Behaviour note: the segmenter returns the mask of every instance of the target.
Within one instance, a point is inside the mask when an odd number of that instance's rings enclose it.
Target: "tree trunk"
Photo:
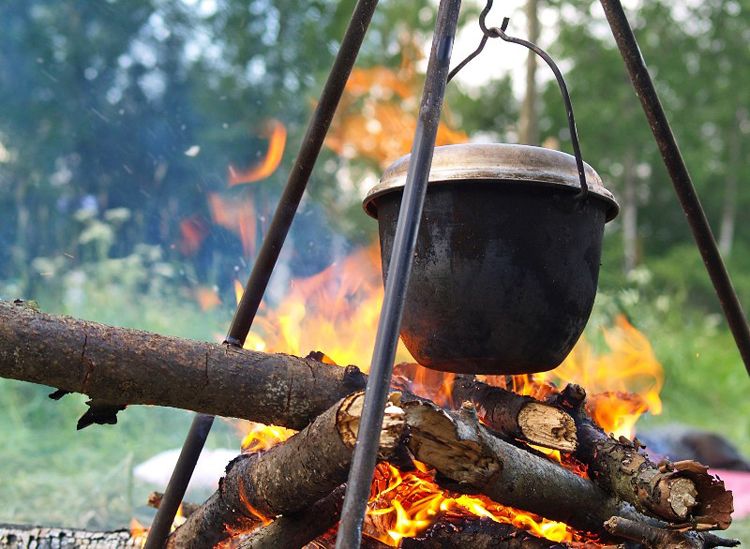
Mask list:
[[[622,212],[623,245],[624,255],[624,262],[623,267],[626,274],[631,271],[638,265],[638,222],[637,181],[635,165],[636,161],[633,149],[629,148],[626,152],[624,158],[623,187]]]
[[[528,51],[526,65],[526,87],[521,109],[519,127],[519,142],[532,145],[539,145],[538,116],[538,97],[536,81],[537,55],[531,51]],[[527,22],[527,36],[529,41],[536,44],[539,39],[540,31],[538,15],[538,8],[539,0],[526,0],[525,11]]]
[[[300,358],[283,354],[267,354],[220,345],[163,336],[136,330],[117,328],[71,318],[44,314],[23,305],[0,302],[0,377],[48,385],[65,391],[85,393],[96,400],[116,404],[142,404],[175,407],[218,416],[235,417],[299,430],[341,398],[365,387],[366,377],[354,366],[344,368],[319,362],[311,358]]]
[[[746,114],[739,108],[736,112],[736,123],[731,131],[729,145],[729,159],[726,175],[723,204],[718,245],[720,251],[724,257],[730,257],[734,238],[737,206],[738,183],[741,158],[740,126],[744,121]]]

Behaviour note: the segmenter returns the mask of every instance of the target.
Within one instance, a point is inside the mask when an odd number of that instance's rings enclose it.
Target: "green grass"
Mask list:
[[[164,450],[179,448],[189,427],[193,414],[181,410],[140,406],[130,407],[119,413],[117,425],[94,425],[76,432],[76,421],[86,409],[84,395],[69,394],[58,401],[49,399],[50,388],[0,378],[0,436],[3,446],[0,462],[0,522],[28,523],[97,529],[125,528],[133,517],[148,522],[154,511],[145,506],[147,495],[153,490],[163,490],[163,486],[147,485],[133,478],[132,467]],[[87,300],[77,308],[49,305],[42,300],[39,305],[47,312],[63,313],[110,324],[205,340],[216,339],[228,322],[229,311],[219,311],[212,314],[203,313],[189,303],[175,300],[131,299],[124,293],[112,292],[107,295],[87,294]],[[216,422],[207,444],[211,447],[239,448],[239,438],[234,427],[227,422]],[[195,500],[203,499],[207,493],[187,494]]]

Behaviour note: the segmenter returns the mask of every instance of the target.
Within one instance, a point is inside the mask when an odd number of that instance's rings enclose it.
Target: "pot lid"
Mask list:
[[[492,180],[498,182],[525,182],[560,186],[580,189],[580,182],[574,156],[558,151],[534,146],[513,144],[461,144],[435,147],[429,178],[430,185],[460,180]],[[405,155],[396,161],[384,171],[380,181],[368,191],[363,201],[363,207],[368,215],[377,218],[375,199],[386,193],[403,188],[405,184],[410,155]],[[612,193],[605,188],[600,177],[590,165],[584,163],[587,184],[593,197],[603,200],[607,203],[606,221],[610,221],[618,214],[619,206]]]

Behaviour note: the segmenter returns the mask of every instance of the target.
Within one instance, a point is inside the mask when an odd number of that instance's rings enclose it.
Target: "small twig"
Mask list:
[[[670,530],[656,527],[643,523],[617,516],[613,516],[604,523],[605,529],[611,534],[618,537],[644,544],[651,549],[710,549],[716,547],[733,547],[739,545],[739,540],[725,539],[710,533],[704,532]]]
[[[161,503],[162,499],[164,495],[162,492],[154,491],[149,494],[147,501],[147,505],[155,509],[158,509]],[[181,505],[182,507],[182,516],[187,518],[201,506],[198,504],[183,501]]]

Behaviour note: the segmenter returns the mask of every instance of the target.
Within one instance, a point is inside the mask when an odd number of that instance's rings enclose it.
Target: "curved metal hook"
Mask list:
[[[493,0],[487,0],[486,5],[481,12],[479,18],[479,24],[482,31],[483,35],[477,48],[463,60],[452,70],[450,72],[447,78],[447,82],[450,82],[457,73],[471,61],[481,53],[490,37],[485,21],[488,14],[493,4]]]
[[[509,18],[505,17],[500,28],[486,26],[486,18],[493,4],[493,0],[488,0],[479,17],[479,25],[483,35],[479,45],[476,50],[459,63],[448,75],[449,82],[454,76],[483,50],[489,38],[500,38],[505,41],[522,45],[541,57],[547,64],[554,74],[561,92],[567,115],[569,130],[574,151],[581,190],[579,195],[582,199],[588,192],[584,165],[580,148],[577,129],[575,122],[572,105],[566,84],[562,74],[557,65],[545,51],[529,41],[507,35],[505,31],[509,23]]]

